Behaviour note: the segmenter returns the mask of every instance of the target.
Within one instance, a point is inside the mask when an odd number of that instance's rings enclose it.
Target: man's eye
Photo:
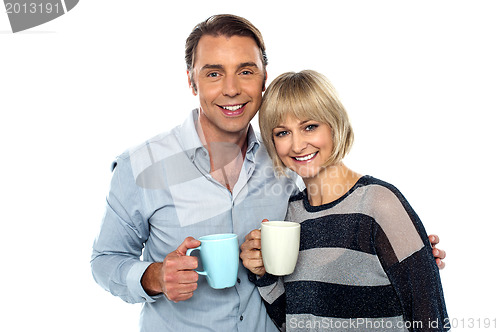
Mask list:
[[[209,73],[208,76],[208,77],[212,77],[215,78],[219,76],[219,74],[215,72],[211,72],[213,73]]]
[[[252,74],[252,72],[247,70],[243,71],[240,73],[243,75],[248,75]]]

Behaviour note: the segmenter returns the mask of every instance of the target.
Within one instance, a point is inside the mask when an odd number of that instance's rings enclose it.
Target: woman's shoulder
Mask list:
[[[399,198],[403,198],[401,193],[396,186],[391,183],[388,182],[369,175],[365,175],[358,181],[358,185],[372,189],[371,192],[375,193],[379,191],[388,191]]]

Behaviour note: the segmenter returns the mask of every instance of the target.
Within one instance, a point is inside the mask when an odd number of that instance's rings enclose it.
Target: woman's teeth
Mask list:
[[[303,157],[295,157],[293,158],[299,161],[306,161],[311,159],[315,156],[317,152],[313,153],[312,153]]]

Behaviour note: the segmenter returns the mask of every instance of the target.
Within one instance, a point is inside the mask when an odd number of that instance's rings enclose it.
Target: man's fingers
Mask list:
[[[201,242],[191,237],[187,237],[176,250],[168,254],[163,261],[162,270],[162,291],[167,297],[171,301],[177,302],[186,300],[193,296],[193,292],[197,289],[198,273],[194,271],[198,266],[198,257],[186,256],[187,249],[195,248],[199,246]]]
[[[182,255],[186,255],[187,250],[190,249],[198,247],[201,243],[200,241],[195,239],[192,237],[188,237],[184,239],[184,240],[181,244],[175,251]]]
[[[445,268],[445,262],[440,259],[436,259],[436,263],[437,263],[439,269],[441,270]]]
[[[446,257],[446,252],[443,250],[441,250],[437,248],[433,248],[432,252],[434,257],[436,258],[443,259]]]
[[[193,291],[197,289],[197,282],[199,278],[198,274],[196,272],[192,271],[179,271],[178,276],[177,287],[181,293],[193,292]]]
[[[439,244],[439,239],[438,235],[431,234],[430,236],[429,234],[429,240],[432,246],[436,246],[434,245]]]
[[[171,273],[165,273],[163,278],[165,284],[184,284],[195,283],[198,281],[199,277],[197,272],[190,270],[181,270]]]
[[[180,284],[174,289],[172,289],[167,292],[165,292],[165,294],[169,300],[176,302],[183,301],[188,299],[192,297],[194,292],[197,288],[197,283],[191,283],[189,284]]]
[[[198,266],[198,258],[193,256],[177,256],[171,257],[167,256],[164,262],[164,268],[165,274],[175,273],[179,271],[190,270],[195,270]]]
[[[167,295],[167,298],[175,303],[179,303],[178,302],[187,300],[193,296],[193,293],[188,293],[190,294],[181,294],[175,297],[175,299]]]
[[[180,271],[170,274],[166,274],[164,277],[164,287],[163,292],[167,297],[169,299],[175,302],[183,301],[193,296],[193,292],[197,289],[198,274],[193,271]]]

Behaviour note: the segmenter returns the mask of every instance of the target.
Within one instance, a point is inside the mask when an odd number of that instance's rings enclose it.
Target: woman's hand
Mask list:
[[[241,246],[241,250],[240,257],[242,261],[244,266],[251,272],[260,277],[265,274],[265,270],[260,249],[261,249],[261,230],[255,229],[245,236],[245,242]]]

